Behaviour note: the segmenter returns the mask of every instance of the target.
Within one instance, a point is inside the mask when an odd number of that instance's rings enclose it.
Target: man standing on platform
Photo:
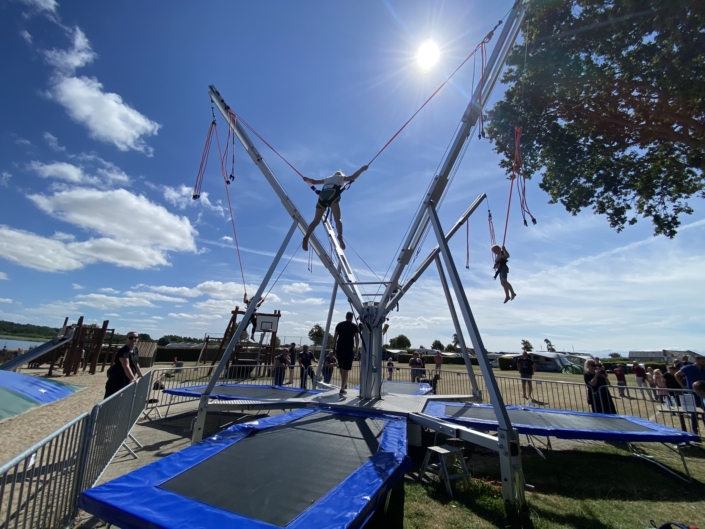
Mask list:
[[[353,323],[353,312],[347,312],[345,321],[341,322],[336,326],[333,341],[333,345],[338,362],[341,374],[341,384],[340,395],[344,397],[347,393],[347,384],[349,373],[352,368],[352,364],[355,353],[359,347],[359,331],[358,326]]]
[[[120,391],[143,375],[140,368],[138,359],[139,355],[137,344],[139,335],[135,332],[130,332],[127,336],[127,344],[118,350],[113,365],[107,370],[108,379],[104,399]]]

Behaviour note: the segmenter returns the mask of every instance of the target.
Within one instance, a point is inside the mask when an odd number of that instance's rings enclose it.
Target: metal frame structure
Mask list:
[[[360,366],[360,398],[364,400],[380,400],[383,375],[383,325],[389,312],[395,308],[401,298],[432,262],[436,263],[475,393],[477,388],[452,298],[445,277],[447,272],[465,326],[468,332],[499,423],[497,438],[464,428],[461,438],[496,450],[499,454],[504,498],[508,505],[521,506],[524,502],[524,483],[518,446],[518,435],[511,425],[488,358],[447,242],[485,197],[481,195],[458,221],[448,235],[444,234],[436,209],[445,192],[452,172],[483,110],[483,106],[497,81],[507,56],[515,41],[529,6],[529,0],[516,0],[487,63],[486,69],[489,73],[480,80],[465,111],[459,128],[439,172],[433,179],[401,248],[397,263],[389,281],[381,282],[385,290],[379,301],[365,301],[358,288],[359,284],[328,219],[323,224],[338,262],[334,261],[314,234],[308,239],[312,249],[335,280],[324,340],[328,335],[337,289],[340,288],[358,316],[362,327],[361,337],[363,345]],[[215,87],[210,85],[209,96],[260,171],[276,193],[293,222],[279,250],[232,338],[200,400],[192,441],[197,443],[202,437],[210,396],[235,347],[297,227],[305,234],[309,225],[275,176],[235,115]],[[430,225],[439,244],[403,285],[400,280],[428,231]],[[437,431],[444,429],[436,418],[419,418],[414,415],[409,419]],[[453,425],[453,432],[458,433],[461,429]],[[440,260],[445,264],[445,274]]]

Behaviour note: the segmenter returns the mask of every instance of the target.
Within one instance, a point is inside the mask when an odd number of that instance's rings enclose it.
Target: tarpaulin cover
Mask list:
[[[529,435],[553,437],[565,439],[595,440],[621,442],[651,442],[680,443],[700,440],[697,435],[665,426],[635,416],[598,414],[594,413],[520,406],[507,406],[506,409],[513,427],[520,433]],[[429,401],[424,410],[426,414],[476,429],[492,431],[497,431],[498,424],[492,405],[437,401]]]
[[[0,371],[0,420],[6,419],[35,407],[51,403],[62,399],[83,388],[78,386],[57,382],[43,378],[6,371]]]
[[[233,527],[248,529],[283,527],[290,529],[316,528],[321,529],[362,527],[410,465],[406,452],[406,420],[401,418],[357,410],[332,410],[308,408],[228,428],[217,435],[166,458],[83,493],[80,499],[80,508],[122,529],[141,528],[210,528]],[[350,435],[332,435],[333,428],[326,421],[349,426],[352,431],[356,424],[372,425],[365,444],[356,439],[358,448],[365,445],[377,447],[374,453],[319,497],[309,499],[300,513],[291,518],[277,513],[291,497],[301,497],[300,490],[315,490],[317,481],[325,481],[326,463],[333,473],[338,466],[325,457],[325,447],[337,441],[349,442]],[[305,437],[307,457],[292,465],[286,460],[294,455],[286,441],[293,443],[303,430]],[[263,512],[268,521],[239,514],[238,510]],[[267,474],[277,473],[277,480],[268,482],[268,487],[257,488]],[[220,507],[213,505],[223,493],[233,500]],[[282,441],[274,451],[267,445],[278,436]],[[321,455],[323,472],[313,463]],[[213,489],[223,483],[229,483],[225,491]],[[237,488],[232,485],[238,480],[247,485]],[[198,471],[210,461],[208,472]],[[173,492],[188,485],[186,493]],[[233,451],[239,443],[243,452]],[[287,494],[277,493],[283,486]],[[213,494],[204,496],[209,487]]]
[[[221,400],[282,400],[294,398],[302,398],[322,393],[320,390],[309,390],[284,386],[276,386],[232,383],[230,384],[216,384],[209,398]],[[185,397],[200,398],[207,385],[200,385],[177,388],[164,389],[164,393]]]

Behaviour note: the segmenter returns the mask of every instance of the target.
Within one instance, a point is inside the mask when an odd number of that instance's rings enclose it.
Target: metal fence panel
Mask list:
[[[4,465],[0,469],[0,529],[20,528],[37,529],[65,527],[75,518],[83,458],[84,440],[90,418],[87,413],[78,417],[46,438]]]

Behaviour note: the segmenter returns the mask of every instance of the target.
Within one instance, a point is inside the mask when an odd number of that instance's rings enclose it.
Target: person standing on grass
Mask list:
[[[290,364],[289,351],[285,349],[278,354],[274,359],[273,376],[273,381],[275,386],[279,386],[283,385],[285,375],[287,368]]]
[[[411,373],[412,382],[418,382],[423,375],[423,364],[421,360],[420,355],[418,351],[414,351],[408,365],[411,369],[410,375]]]
[[[296,343],[292,342],[289,349],[289,357],[291,362],[289,366],[289,377],[288,384],[293,386],[293,378],[295,366],[296,358]]]
[[[679,371],[675,374],[675,378],[683,388],[692,390],[695,383],[699,381],[705,381],[705,356],[697,356],[695,360],[695,364],[686,365]]]
[[[666,391],[667,385],[666,381],[660,369],[655,369],[653,375],[655,387],[657,388],[656,393],[658,401],[662,404],[664,404],[669,393]]]
[[[324,379],[324,383],[330,384],[335,367],[338,366],[338,361],[333,350],[331,350],[325,358],[324,363],[322,368],[322,372]]]
[[[603,369],[598,370],[595,360],[590,359],[586,363],[586,367],[587,371],[584,375],[584,380],[588,388],[587,397],[593,413],[612,414],[617,413],[608,388],[608,383]]]
[[[333,345],[338,362],[341,375],[341,383],[340,396],[345,396],[347,393],[347,383],[349,374],[352,367],[353,360],[355,353],[359,348],[359,328],[353,321],[353,313],[347,311],[345,321],[338,323],[336,327],[333,339]]]
[[[307,389],[307,380],[309,376],[312,378],[313,384],[313,389],[315,389],[315,374],[312,368],[312,365],[315,361],[315,356],[313,352],[309,351],[309,345],[303,345],[303,350],[299,353],[298,358],[300,366],[300,376],[301,388]]]
[[[115,357],[113,365],[107,370],[108,380],[106,384],[104,399],[120,391],[131,383],[136,381],[138,376],[143,377],[139,364],[139,352],[137,347],[138,335],[136,332],[129,332],[127,336],[127,343],[123,347],[119,349]]]
[[[634,373],[637,387],[649,387],[645,379],[646,377],[646,372],[644,368],[635,361],[632,366],[632,373]]]
[[[443,361],[443,356],[440,351],[437,351],[434,357],[435,364],[435,368],[437,372],[440,372],[442,367]]]
[[[627,385],[624,369],[621,364],[617,364],[613,371],[616,378],[620,397],[625,398],[629,398],[628,391],[624,389]]]
[[[516,361],[517,368],[519,371],[522,384],[523,398],[531,400],[532,396],[532,378],[538,365],[532,360],[527,351],[524,351],[520,357]],[[528,394],[527,391],[527,385],[528,387]]]
[[[669,400],[673,400],[675,402],[675,406],[679,406],[681,405],[680,401],[681,387],[675,376],[678,370],[677,370],[675,365],[671,365],[663,376],[666,381],[666,386],[669,390]]]
[[[388,375],[388,381],[392,381],[393,377],[394,368],[394,364],[391,355],[388,359],[387,365]]]

